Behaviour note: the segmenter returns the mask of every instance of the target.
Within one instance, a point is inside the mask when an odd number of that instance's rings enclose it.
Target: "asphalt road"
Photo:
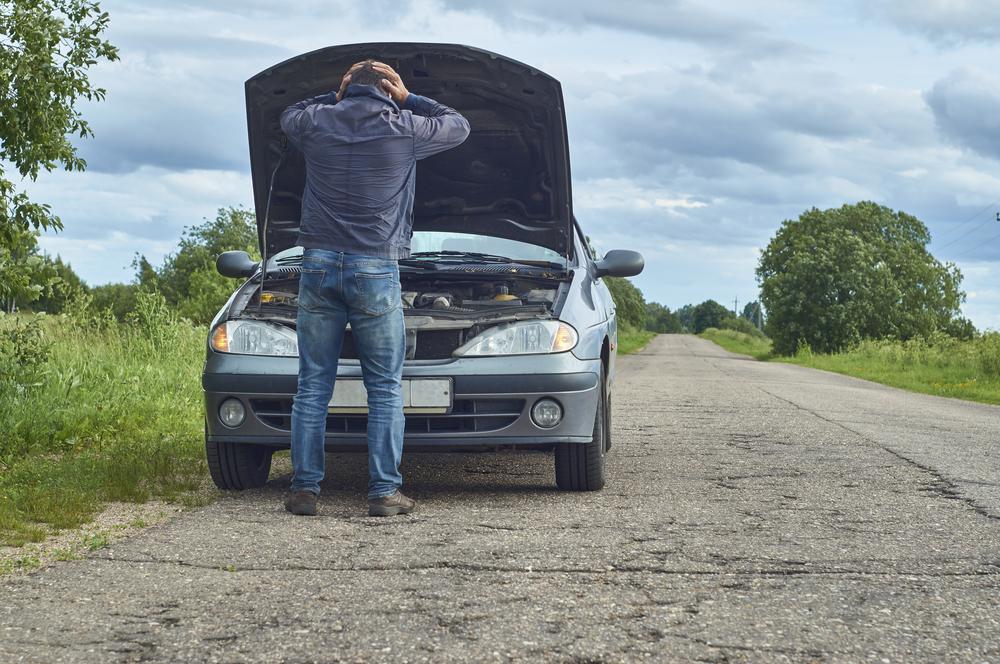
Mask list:
[[[555,491],[551,458],[543,454],[414,455],[405,461],[407,488],[421,503],[418,515],[382,520],[364,516],[362,457],[333,457],[317,519],[292,518],[279,505],[287,477],[274,478],[267,489],[231,496],[81,560],[0,582],[0,662],[19,661],[330,661],[525,661],[1000,662],[1000,408],[911,394],[840,376],[779,364],[757,363],[690,336],[661,336],[641,355],[622,358],[614,400],[614,436],[609,485],[601,494],[568,494]]]

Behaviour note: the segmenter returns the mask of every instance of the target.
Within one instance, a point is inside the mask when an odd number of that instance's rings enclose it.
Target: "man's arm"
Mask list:
[[[403,106],[404,110],[410,110],[413,114],[414,138],[414,148],[415,156],[419,160],[458,146],[465,141],[471,131],[468,121],[455,110],[432,99],[411,93],[409,93]]]
[[[411,112],[414,128],[414,152],[418,160],[458,146],[468,137],[470,130],[468,121],[455,110],[426,97],[409,93],[397,72],[385,63],[375,62],[372,67],[386,77],[381,82],[383,88],[400,107]]]
[[[320,104],[335,104],[337,100],[337,93],[330,92],[325,94],[298,102],[287,107],[280,116],[280,126],[292,144],[298,147],[302,136],[308,125],[309,114],[307,110],[309,106]]]

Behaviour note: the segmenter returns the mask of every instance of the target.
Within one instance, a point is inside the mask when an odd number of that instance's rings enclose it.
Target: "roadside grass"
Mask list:
[[[153,497],[184,501],[202,486],[206,471],[203,451],[200,377],[205,341],[204,331],[171,315],[160,297],[150,295],[141,302],[133,321],[121,324],[109,316],[83,311],[59,317],[0,315],[0,432],[0,544],[15,546],[42,540],[57,530],[81,526],[111,501],[143,502]]]
[[[709,329],[699,335],[733,352],[751,355],[758,359],[784,362],[856,377],[916,392],[1000,405],[1000,333],[990,332],[967,342],[943,335],[928,340],[914,339],[903,342],[891,340],[864,341],[848,351],[832,354],[813,353],[807,348],[790,357],[773,356],[770,352],[770,342],[758,340],[738,332]]]
[[[636,328],[620,322],[618,332],[618,347],[617,352],[621,354],[630,354],[638,352],[648,344],[657,334],[647,330]]]
[[[738,331],[726,329],[709,328],[699,335],[713,342],[731,352],[748,355],[760,360],[770,359],[773,355],[771,340],[765,337],[757,337]]]

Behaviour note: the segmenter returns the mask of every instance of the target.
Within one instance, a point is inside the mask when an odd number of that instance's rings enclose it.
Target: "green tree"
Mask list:
[[[710,299],[694,307],[692,316],[693,332],[698,334],[711,327],[720,328],[725,320],[734,317],[731,311],[719,303]]]
[[[75,272],[69,263],[64,263],[58,255],[54,260],[46,254],[43,258],[44,263],[50,266],[55,278],[50,285],[37,300],[30,305],[33,310],[55,314],[63,312],[68,304],[78,299],[88,291],[87,286]]]
[[[234,281],[219,274],[214,266],[219,253],[230,250],[244,250],[259,259],[255,218],[253,212],[242,208],[219,208],[216,218],[185,229],[176,252],[166,257],[162,265],[155,271],[144,256],[138,256],[133,264],[137,271],[136,280],[143,289],[160,291],[170,306],[183,317],[202,323],[208,323],[233,291]]]
[[[964,293],[960,290],[961,274],[955,265],[939,263],[926,249],[931,237],[925,225],[914,217],[868,201],[835,209],[806,211],[796,220],[786,220],[762,253],[756,273],[761,286],[761,299],[768,313],[766,329],[778,354],[793,354],[800,343],[806,343],[816,352],[835,352],[867,338],[899,338],[928,337],[936,330],[947,330],[958,316]]]
[[[88,69],[101,60],[117,60],[117,49],[101,38],[110,18],[96,3],[88,0],[0,0],[0,254],[0,298],[9,300],[15,296],[11,284],[21,266],[10,263],[23,241],[23,233],[46,229],[61,229],[61,222],[48,205],[32,201],[26,193],[18,189],[6,171],[13,166],[21,179],[36,180],[41,170],[50,171],[59,166],[70,171],[81,171],[87,166],[70,141],[70,136],[88,137],[93,134],[77,107],[79,100],[103,100],[106,90],[93,86],[88,79]]]
[[[745,304],[741,316],[744,319],[750,322],[754,327],[761,328],[763,327],[763,309],[761,303],[758,301],[753,301]]]
[[[694,329],[694,305],[690,304],[687,304],[676,310],[675,313],[683,328],[683,331],[690,332]]]
[[[59,280],[54,266],[39,252],[37,244],[38,232],[33,230],[21,230],[7,234],[6,244],[0,244],[0,311],[12,312],[27,306],[47,293]]]
[[[611,292],[616,308],[618,319],[628,325],[640,329],[644,328],[645,312],[645,302],[641,291],[637,288],[627,279],[618,277],[602,277]]]
[[[661,304],[656,302],[646,302],[646,308],[645,327],[647,330],[659,333],[679,333],[683,331],[683,327],[677,315],[668,308]]]

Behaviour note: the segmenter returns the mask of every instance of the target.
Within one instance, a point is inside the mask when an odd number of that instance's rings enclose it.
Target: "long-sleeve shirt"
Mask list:
[[[298,243],[306,248],[317,248],[398,260],[409,256],[412,228],[416,161],[460,145],[469,134],[469,123],[457,111],[431,99],[410,93],[401,108],[375,86],[350,84],[340,102],[333,93],[301,101],[288,107],[280,116],[281,127],[292,144],[305,156],[306,170]]]

